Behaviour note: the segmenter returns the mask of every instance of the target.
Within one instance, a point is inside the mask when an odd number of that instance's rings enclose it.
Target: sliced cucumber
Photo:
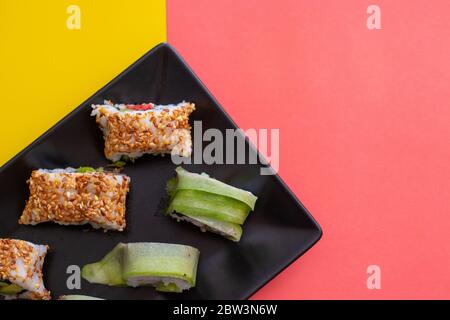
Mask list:
[[[82,268],[82,277],[91,283],[100,283],[105,284],[111,286],[125,286],[126,284],[125,280],[122,277],[123,248],[124,248],[126,244],[120,243],[99,262],[86,265]]]
[[[247,204],[252,211],[258,198],[250,192],[232,186],[210,177],[206,173],[201,174],[193,173],[187,171],[181,167],[176,167],[177,177],[177,184],[176,189],[179,190],[183,189],[203,191],[232,198]]]
[[[166,185],[166,190],[170,197],[170,204],[165,212],[178,220],[184,220],[192,223],[198,226],[203,230],[207,230],[221,235],[233,241],[238,242],[242,235],[242,227],[250,212],[254,208],[257,197],[250,192],[233,187],[210,177],[206,174],[201,174],[191,173],[180,167],[176,168],[177,177],[169,180]]]
[[[169,214],[175,211],[191,216],[197,216],[210,218],[220,221],[238,224],[243,224],[248,216],[250,209],[245,203],[228,197],[216,194],[211,194],[203,191],[183,189],[177,191],[170,204],[168,211]]]
[[[99,262],[86,265],[82,268],[82,277],[92,283],[103,284],[111,286],[121,286],[126,285],[134,287],[150,285],[161,291],[170,292],[180,292],[195,286],[196,280],[196,274],[199,255],[199,251],[194,247],[176,244],[158,243],[134,243],[124,244],[120,243]]]
[[[91,296],[83,295],[61,295],[58,300],[105,300],[103,299]]]

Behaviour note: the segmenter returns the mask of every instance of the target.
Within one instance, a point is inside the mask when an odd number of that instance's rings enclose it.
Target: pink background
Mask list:
[[[258,299],[282,299],[351,298],[355,299],[428,298],[450,298],[450,208],[449,204],[450,194],[450,1],[403,0],[389,1],[338,0],[244,1],[218,0],[168,0],[168,38],[241,128],[281,128],[280,175],[324,228],[324,236],[316,246],[252,297]],[[382,30],[369,31],[366,26],[366,8],[373,3],[379,5],[382,13]],[[369,290],[366,286],[366,267],[371,264],[380,265],[382,290]]]

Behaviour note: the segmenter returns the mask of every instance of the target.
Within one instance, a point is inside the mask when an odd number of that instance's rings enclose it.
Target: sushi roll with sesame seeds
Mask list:
[[[53,222],[63,225],[80,225],[89,224],[97,229],[123,231],[126,225],[125,215],[126,211],[126,197],[129,190],[130,178],[126,175],[98,170],[88,167],[82,167],[77,169],[72,168],[48,170],[42,169],[33,171],[28,181],[30,194],[24,210],[19,220],[19,224],[34,225],[45,222]]]
[[[82,277],[91,283],[102,284],[112,286],[129,286],[133,287],[146,286],[153,286],[157,291],[166,292],[181,292],[196,286],[196,277],[199,255],[199,250],[191,246],[176,244],[149,242],[141,242],[139,243],[120,243],[101,260],[97,262],[85,265],[82,269]]]
[[[96,121],[103,133],[105,142],[104,151],[106,158],[114,162],[118,161],[123,157],[132,160],[146,154],[167,154],[190,157],[192,150],[191,128],[189,122],[189,116],[195,109],[194,103],[184,102],[174,105],[157,105],[152,103],[140,104],[113,104],[106,100],[102,105],[92,105],[92,111],[91,115],[96,117]]]
[[[27,241],[11,239],[0,239],[0,294],[7,299],[21,299],[46,300],[50,300],[50,293],[45,287],[43,281],[43,274],[42,272],[44,260],[48,249],[48,245],[37,245]]]

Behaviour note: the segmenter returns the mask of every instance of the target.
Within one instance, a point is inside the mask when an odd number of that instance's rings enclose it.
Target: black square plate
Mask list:
[[[245,222],[243,237],[238,244],[211,233],[204,233],[192,225],[184,222],[179,223],[163,214],[166,203],[165,182],[175,175],[175,166],[168,156],[144,156],[125,168],[124,172],[131,177],[131,188],[127,204],[127,229],[123,232],[104,232],[85,226],[61,226],[49,223],[32,226],[19,225],[18,221],[29,193],[26,181],[33,169],[88,166],[99,167],[108,163],[103,154],[103,138],[91,114],[91,103],[102,103],[105,98],[115,102],[134,103],[150,101],[163,104],[176,103],[184,100],[194,102],[197,109],[191,116],[192,121],[202,120],[203,129],[216,128],[224,132],[226,128],[236,129],[236,126],[200,81],[170,45],[160,44],[149,52],[0,169],[0,238],[16,238],[51,246],[44,267],[45,283],[54,298],[62,294],[84,294],[111,299],[246,299],[316,243],[322,235],[320,227],[277,175],[267,176],[260,175],[261,164],[209,165],[185,165],[185,169],[196,172],[206,172],[217,179],[252,192],[258,196],[256,207]],[[201,252],[196,287],[182,294],[158,293],[151,288],[118,288],[90,284],[83,280],[81,290],[68,290],[66,283],[68,275],[66,271],[69,265],[82,265],[99,260],[119,242],[140,242],[145,241],[179,243],[197,247]]]

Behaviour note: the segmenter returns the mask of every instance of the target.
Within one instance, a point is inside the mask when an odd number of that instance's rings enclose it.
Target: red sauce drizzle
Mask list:
[[[151,103],[147,103],[149,104],[143,104],[131,105],[127,105],[127,109],[138,111],[144,111],[148,110],[153,109],[154,105]]]

